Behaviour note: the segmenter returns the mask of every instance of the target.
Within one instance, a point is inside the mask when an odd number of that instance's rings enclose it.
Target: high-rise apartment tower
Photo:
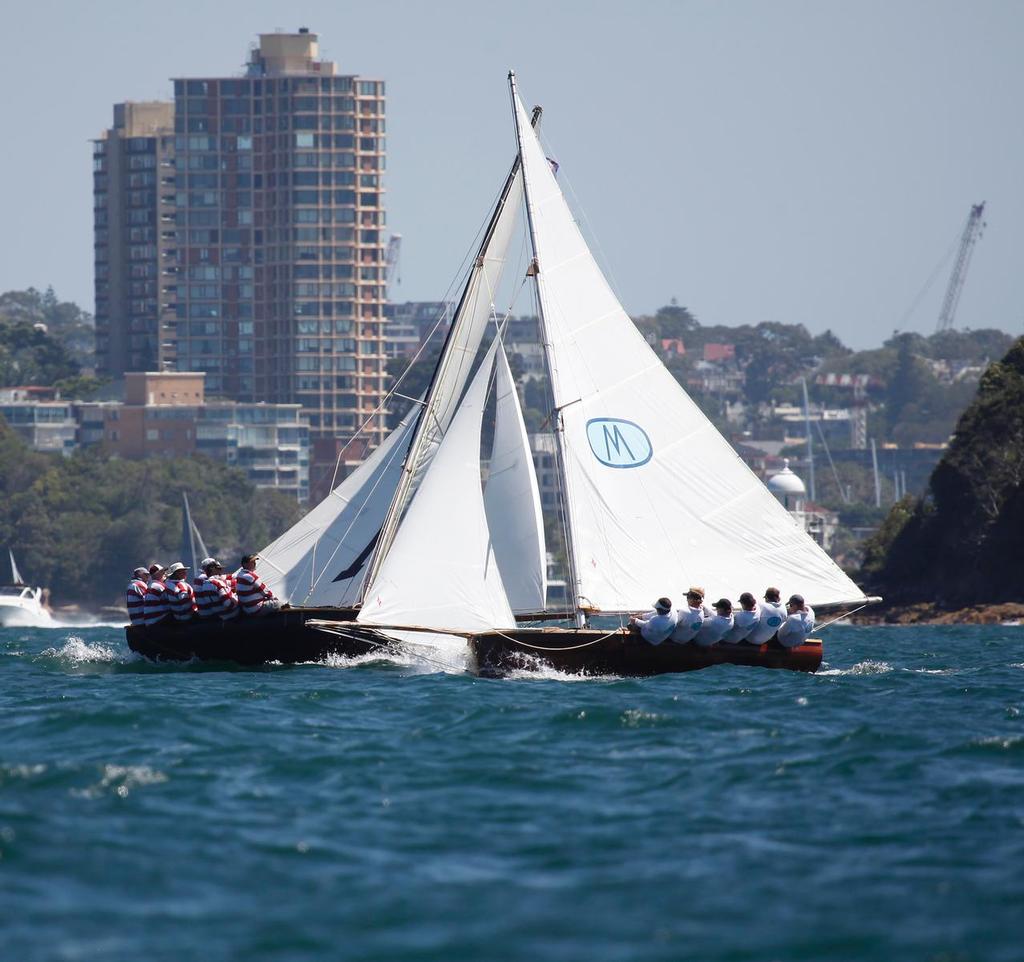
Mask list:
[[[385,163],[384,82],[339,74],[334,63],[319,59],[317,35],[303,29],[296,33],[263,34],[253,49],[244,77],[175,78],[173,114],[173,253],[165,258],[171,282],[157,304],[173,333],[162,364],[180,371],[206,371],[207,393],[242,401],[299,402],[309,419],[312,438],[349,437],[374,412],[385,390],[384,307],[386,297],[383,174]],[[383,413],[372,417],[364,435],[372,445],[383,439]],[[165,215],[163,190],[157,192],[157,229]],[[125,370],[145,369],[127,359]],[[108,356],[121,358],[112,345]]]
[[[113,126],[94,142],[93,157],[95,301],[97,365],[101,373],[118,377],[126,371],[155,371],[173,369],[175,363],[173,298],[176,290],[176,227],[174,149],[174,105],[165,101],[115,104]]]

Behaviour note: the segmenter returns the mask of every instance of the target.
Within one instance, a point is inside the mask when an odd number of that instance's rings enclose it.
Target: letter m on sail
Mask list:
[[[595,418],[587,422],[587,437],[592,452],[600,463],[613,468],[633,468],[645,464],[651,459],[653,452],[649,437],[641,427],[633,422],[611,418]]]

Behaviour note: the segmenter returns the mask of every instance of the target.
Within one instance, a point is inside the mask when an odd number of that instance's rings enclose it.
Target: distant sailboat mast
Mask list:
[[[12,584],[19,585],[24,584],[24,581],[18,569],[13,555],[13,551],[9,548],[9,557],[12,576]]]
[[[464,331],[478,326],[481,293],[485,295],[489,318],[493,292],[487,267],[491,266],[496,279],[500,279],[518,200],[516,196],[521,189],[520,159],[517,155],[506,179],[480,245],[474,265],[463,291],[428,390],[406,455],[397,489],[383,523],[364,581],[364,592],[376,579],[394,540],[399,523],[421,474],[423,460],[438,443],[453,415],[480,342],[481,336],[465,336]],[[539,123],[542,110],[536,106],[531,122],[534,127]],[[494,257],[490,247],[497,236],[498,257]],[[456,361],[464,365],[462,370],[448,373]],[[489,253],[497,263],[488,265]],[[488,289],[481,292],[481,284],[486,284]]]
[[[572,587],[572,603],[577,627],[583,627],[586,622],[586,615],[581,604],[581,583],[572,532],[573,517],[567,501],[568,497],[567,487],[564,481],[566,474],[563,438],[564,429],[561,411],[556,402],[552,430],[555,438],[559,477],[561,481],[559,488],[563,504],[562,514],[565,531],[565,542],[569,572],[569,583]],[[539,261],[532,203],[526,176],[524,171],[524,198],[533,259],[529,271],[534,280],[535,285],[539,285],[538,279],[542,266]],[[537,301],[541,332],[550,384],[555,382],[551,376],[554,365],[550,340],[546,330],[544,300],[537,291]],[[522,161],[523,135],[517,105],[517,91],[514,71],[510,71],[508,76],[520,161]]]

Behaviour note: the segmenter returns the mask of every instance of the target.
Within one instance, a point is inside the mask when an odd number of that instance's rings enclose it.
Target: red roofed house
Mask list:
[[[704,345],[703,354],[703,360],[711,362],[725,361],[735,359],[735,345],[731,344],[708,343]]]

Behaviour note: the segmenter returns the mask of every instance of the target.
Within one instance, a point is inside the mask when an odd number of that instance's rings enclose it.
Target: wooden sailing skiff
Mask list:
[[[687,584],[707,584],[710,597],[762,591],[767,584],[804,594],[813,605],[854,607],[868,599],[804,531],[744,463],[654,354],[610,290],[570,212],[510,75],[518,151],[463,292],[430,386],[416,408],[360,468],[307,516],[263,551],[264,575],[278,594],[303,607],[207,632],[210,641],[176,647],[173,627],[160,642],[164,651],[192,651],[196,657],[229,656],[228,636],[261,641],[241,658],[304,661],[321,633],[320,650],[362,654],[374,646],[405,645],[422,631],[469,643],[473,665],[487,675],[543,665],[574,673],[640,675],[692,670],[727,663],[814,672],[822,661],[820,641],[787,650],[775,645],[649,645],[627,630],[587,628],[590,615],[624,618],[661,594],[679,597]],[[526,211],[532,257],[522,279],[534,288],[552,398],[552,418],[569,574],[567,584],[573,628],[518,628],[517,618],[544,608],[546,547],[537,484],[518,399],[501,343],[501,319],[494,300],[520,202]],[[480,454],[483,412],[493,384],[498,402],[487,486],[482,488]],[[472,369],[490,327],[497,332],[479,365]]]

